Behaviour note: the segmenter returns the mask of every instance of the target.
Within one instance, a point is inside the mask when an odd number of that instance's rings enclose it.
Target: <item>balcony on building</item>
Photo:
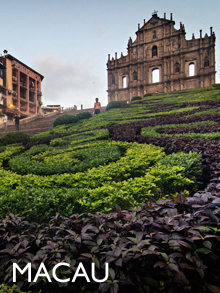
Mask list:
[[[38,96],[42,96],[42,92],[39,90],[37,90],[37,94]]]
[[[2,61],[3,69],[1,74],[1,63],[0,64],[0,90],[1,96],[4,91],[5,99],[6,113],[10,114],[13,107],[17,108],[20,113],[22,118],[32,116],[37,113],[38,102],[37,99],[39,95],[40,99],[42,97],[38,91],[41,91],[41,83],[44,77],[40,74],[16,58],[11,55],[6,53],[4,56],[0,56],[0,62]],[[14,115],[8,115],[9,121]],[[7,68],[5,67],[7,63]],[[41,112],[41,107],[39,111]]]
[[[20,99],[25,100],[26,100],[26,94],[27,90],[24,88],[20,87]]]
[[[13,84],[17,84],[17,69],[13,68],[12,71],[12,82]]]
[[[20,86],[26,88],[27,88],[27,75],[23,74],[25,73],[20,72]]]
[[[29,95],[29,102],[34,103],[35,103],[35,96],[34,92],[31,92],[30,90]]]
[[[24,113],[28,112],[27,111],[27,102],[25,103],[24,101],[20,101],[20,111]]]
[[[29,89],[30,91],[34,91],[35,93],[35,80],[31,78],[29,78]]]
[[[29,104],[29,112],[34,113],[36,112],[36,106],[34,105]]]

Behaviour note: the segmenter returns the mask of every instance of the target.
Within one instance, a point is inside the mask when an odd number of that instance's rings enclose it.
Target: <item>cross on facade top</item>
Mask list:
[[[153,15],[157,15],[158,11],[154,10],[155,11],[151,14]]]

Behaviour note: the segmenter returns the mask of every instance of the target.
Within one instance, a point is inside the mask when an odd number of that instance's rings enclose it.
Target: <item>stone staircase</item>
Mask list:
[[[63,113],[57,112],[46,114],[41,115],[37,114],[37,115],[20,120],[20,124],[19,131],[21,131],[26,133],[30,136],[32,136],[38,133],[46,131],[52,128],[53,128],[53,123],[56,118],[65,114],[76,115],[81,112],[88,112],[93,113],[93,108],[89,108],[89,109],[78,110],[72,109],[68,109],[63,111]],[[8,121],[7,128],[7,132],[12,132],[16,132],[15,127],[15,125],[13,121]],[[0,125],[0,138],[4,136],[6,132],[4,132],[4,126],[3,121]],[[102,110],[105,111],[105,107],[102,107]]]

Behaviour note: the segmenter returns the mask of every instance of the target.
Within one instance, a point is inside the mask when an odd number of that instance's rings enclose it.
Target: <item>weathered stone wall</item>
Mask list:
[[[115,58],[110,59],[110,54],[107,62],[108,78],[108,101],[130,101],[132,97],[137,95],[142,96],[147,93],[163,92],[202,87],[214,84],[215,80],[215,35],[210,27],[210,37],[206,34],[204,38],[202,36],[202,31],[200,31],[200,39],[195,39],[194,34],[191,40],[186,40],[185,35],[186,34],[184,25],[180,23],[180,30],[174,28],[175,23],[172,19],[172,13],[169,21],[165,16],[161,19],[155,13],[149,21],[142,26],[138,26],[137,36],[134,43],[130,37],[128,44],[128,54],[119,58],[115,52]],[[159,80],[154,81],[152,76],[157,68],[159,71]],[[190,75],[189,71],[189,67],[194,67],[194,73]]]

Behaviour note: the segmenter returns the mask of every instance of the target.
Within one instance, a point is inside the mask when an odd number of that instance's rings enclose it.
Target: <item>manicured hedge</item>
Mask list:
[[[146,93],[146,95],[145,93],[143,97],[146,97],[154,95],[151,93]]]
[[[131,101],[138,101],[142,100],[142,97],[138,96],[133,96],[135,97],[132,97]]]
[[[89,112],[81,112],[77,114],[76,117],[78,120],[87,119],[91,118],[92,116],[93,115]]]
[[[56,118],[53,124],[53,127],[60,125],[66,124],[70,124],[75,123],[79,120],[75,117],[77,116],[71,115],[66,114],[61,116],[57,118]]]
[[[142,145],[127,143],[96,142],[96,143],[79,146],[74,148],[69,153],[62,149],[53,150],[44,145],[35,146],[21,155],[16,157],[19,149],[8,150],[8,158],[5,153],[0,154],[6,160],[10,157],[16,156],[8,162],[13,170],[22,174],[30,173],[22,176],[5,170],[0,170],[0,185],[5,186],[0,191],[0,214],[5,216],[9,212],[26,216],[29,220],[38,221],[47,221],[52,216],[58,213],[68,216],[73,213],[94,212],[100,211],[107,212],[113,211],[116,203],[126,208],[136,207],[141,202],[155,201],[160,198],[165,196],[174,197],[179,191],[187,195],[195,190],[198,178],[201,174],[201,162],[200,155],[196,153],[179,153],[166,156],[161,148],[150,145]],[[76,164],[72,165],[73,158],[77,159],[77,155],[80,159]],[[56,175],[45,176],[49,172]],[[33,175],[35,172],[41,176]]]
[[[111,101],[113,102],[109,102],[107,105],[106,110],[107,111],[113,108],[121,108],[122,104],[121,102],[117,101]]]
[[[9,144],[17,144],[17,143],[25,145],[26,144],[30,141],[30,136],[23,132],[9,132],[1,138],[0,139],[0,146],[8,145]]]
[[[92,117],[92,114],[89,112],[81,112],[76,115],[77,116],[65,114],[55,119],[53,126],[54,127],[58,126],[59,125],[64,125],[76,123],[78,121],[84,119],[88,119]]]

